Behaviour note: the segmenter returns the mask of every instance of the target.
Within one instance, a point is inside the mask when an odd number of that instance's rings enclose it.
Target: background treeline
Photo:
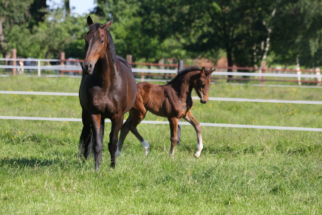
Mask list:
[[[133,55],[133,61],[143,61],[156,62],[163,58],[187,59],[203,57],[214,60],[226,55],[230,67],[234,64],[241,66],[259,66],[261,61],[265,60],[268,65],[289,65],[298,63],[303,66],[310,68],[322,66],[322,0],[195,0],[96,0],[96,6],[90,14],[95,22],[104,23],[113,18],[114,22],[111,31],[119,55],[124,57],[128,54]],[[87,14],[78,15],[73,13],[68,0],[64,0],[56,9],[49,9],[46,0],[0,0],[0,47],[2,56],[6,56],[12,48],[17,48],[17,56],[24,57],[47,58],[58,58],[61,51],[66,52],[66,57],[84,58],[84,36],[87,31],[86,20]]]

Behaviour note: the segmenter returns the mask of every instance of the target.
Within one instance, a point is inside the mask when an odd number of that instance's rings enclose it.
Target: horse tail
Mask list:
[[[86,160],[87,158],[90,154],[92,152],[91,148],[92,149],[93,136],[93,132],[91,132],[91,129],[84,126],[81,133],[79,144],[79,148],[78,155],[81,160],[84,157]]]

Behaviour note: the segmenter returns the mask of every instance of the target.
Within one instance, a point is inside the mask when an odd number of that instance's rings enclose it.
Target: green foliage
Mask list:
[[[235,0],[197,1],[173,0],[158,1],[154,0],[96,0],[97,6],[93,11],[92,17],[95,22],[103,24],[113,18],[114,22],[110,30],[115,42],[117,53],[124,57],[128,54],[133,55],[133,61],[145,61],[156,62],[163,58],[174,58],[181,59],[205,57],[211,59],[219,59],[225,50],[229,65],[235,63],[240,66],[248,66],[259,65],[265,55],[268,65],[277,64],[295,64],[297,56],[301,65],[308,67],[314,67],[322,65],[322,28],[320,23],[322,18],[322,3],[318,0],[280,0],[272,1],[268,0],[260,1],[256,0],[244,1]],[[77,17],[73,12],[68,16],[66,4],[51,11],[44,11],[45,3],[37,0],[19,1],[8,1],[3,0],[0,4],[0,24],[2,22],[4,29],[4,39],[1,45],[2,50],[17,48],[19,57],[58,57],[60,52],[64,51],[67,57],[84,58],[84,44],[83,37],[87,30],[86,21],[87,13]]]
[[[322,2],[318,0],[305,0],[289,1],[285,0],[280,2],[280,7],[277,8],[276,16],[273,22],[272,41],[272,49],[276,55],[275,60],[276,63],[295,64],[297,56],[300,60],[300,64],[309,67],[314,67],[322,65],[321,59],[322,49],[322,27],[321,23],[322,17]]]

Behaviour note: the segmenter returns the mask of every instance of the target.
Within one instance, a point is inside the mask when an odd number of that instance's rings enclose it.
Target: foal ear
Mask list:
[[[208,76],[212,74],[215,70],[214,68],[214,70],[206,71],[206,75]]]
[[[206,73],[205,67],[202,67],[200,75],[202,76],[207,74]]]
[[[91,17],[89,15],[87,18],[87,25],[89,26],[93,24],[93,21]]]
[[[113,21],[113,19],[111,19],[108,23],[104,25],[103,29],[106,30],[108,30],[111,25],[112,25]]]

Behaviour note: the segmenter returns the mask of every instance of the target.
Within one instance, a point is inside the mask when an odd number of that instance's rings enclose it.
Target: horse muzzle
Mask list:
[[[200,99],[200,102],[203,104],[207,103],[207,100],[205,99]]]
[[[93,72],[93,67],[94,69],[93,65],[94,64],[92,64],[88,61],[84,61],[83,68],[82,68],[84,73],[87,74],[92,74]]]

